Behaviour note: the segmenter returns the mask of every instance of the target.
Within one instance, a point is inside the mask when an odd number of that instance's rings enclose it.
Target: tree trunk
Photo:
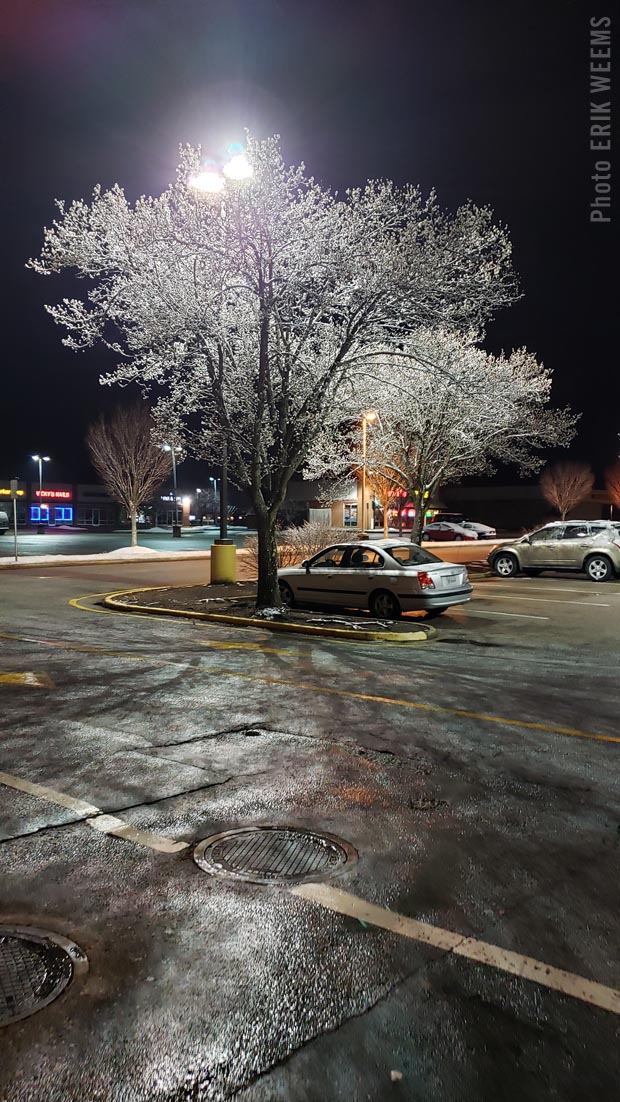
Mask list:
[[[413,519],[411,534],[411,542],[419,543],[424,523],[424,505],[423,492],[420,490],[411,494],[411,500],[415,509],[415,515]]]
[[[386,540],[389,534],[388,532],[389,520],[388,516],[389,496],[386,496],[382,502],[383,516],[383,535]]]
[[[276,520],[277,514],[266,510],[257,510],[258,556],[258,577],[256,607],[257,611],[267,608],[280,607],[282,603],[280,598],[277,575],[278,566],[276,532]]]
[[[131,546],[134,547],[138,545],[137,532],[137,511],[134,507],[130,510],[131,528]]]

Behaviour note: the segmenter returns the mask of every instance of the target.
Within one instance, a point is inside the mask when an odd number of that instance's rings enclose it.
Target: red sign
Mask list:
[[[64,490],[41,490],[37,489],[35,492],[36,497],[54,500],[71,500],[72,496],[72,491]]]

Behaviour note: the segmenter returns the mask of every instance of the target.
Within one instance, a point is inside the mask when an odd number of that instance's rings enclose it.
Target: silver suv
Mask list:
[[[585,572],[590,580],[597,582],[606,581],[620,574],[620,526],[604,521],[572,521],[561,523],[551,523],[513,542],[493,550],[487,559],[495,574],[504,578],[509,578],[520,572],[530,575],[538,575],[544,570],[572,571]]]

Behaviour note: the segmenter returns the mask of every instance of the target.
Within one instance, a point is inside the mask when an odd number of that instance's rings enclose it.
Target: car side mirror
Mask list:
[[[531,541],[530,537],[526,535],[526,536],[523,537],[522,542],[523,542],[530,545]]]
[[[306,573],[310,573],[310,564],[309,560],[305,559],[301,561],[301,566],[306,569]]]

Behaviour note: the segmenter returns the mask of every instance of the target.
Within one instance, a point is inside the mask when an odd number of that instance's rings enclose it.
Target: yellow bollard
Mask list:
[[[220,543],[216,541],[211,548],[211,571],[210,584],[217,584],[234,583],[237,579],[236,554],[236,545],[232,542]]]

